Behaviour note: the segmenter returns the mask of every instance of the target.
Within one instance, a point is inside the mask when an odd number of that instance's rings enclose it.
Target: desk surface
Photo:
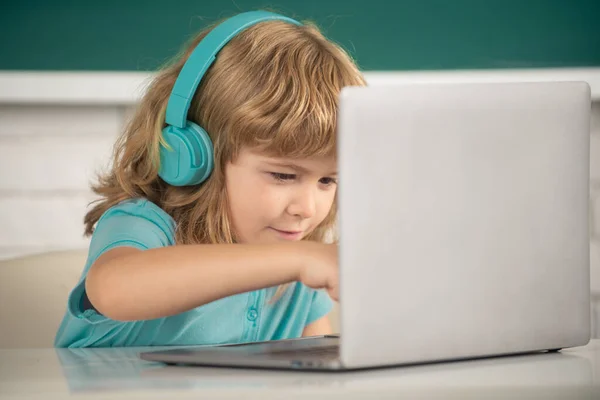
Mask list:
[[[0,349],[0,399],[13,398],[41,399],[70,398],[150,399],[155,398],[202,398],[217,399],[230,398],[291,399],[295,398],[332,399],[375,398],[400,398],[401,394],[413,398],[523,398],[600,399],[600,340],[592,340],[587,346],[569,349],[554,354],[544,353],[521,356],[513,356],[356,372],[334,373],[252,370],[171,366],[139,360],[138,353],[144,348],[100,349]]]

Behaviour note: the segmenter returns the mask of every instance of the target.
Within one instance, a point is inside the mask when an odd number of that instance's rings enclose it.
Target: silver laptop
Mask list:
[[[339,117],[340,287],[340,337],[334,336],[212,347],[189,347],[141,353],[144,360],[213,366],[335,370],[347,370],[557,350],[587,344],[590,338],[590,283],[588,221],[590,87],[584,82],[538,83],[403,84],[345,88],[341,96]]]

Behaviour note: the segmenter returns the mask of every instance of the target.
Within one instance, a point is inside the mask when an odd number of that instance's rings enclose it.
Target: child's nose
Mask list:
[[[288,211],[290,214],[299,216],[305,219],[314,216],[316,211],[316,201],[315,190],[312,188],[306,188],[298,191],[298,193],[294,197],[288,208]]]

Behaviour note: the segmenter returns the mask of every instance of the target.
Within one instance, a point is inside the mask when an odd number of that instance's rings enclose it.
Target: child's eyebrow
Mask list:
[[[299,165],[298,165],[291,163],[280,162],[272,161],[267,161],[267,163],[273,166],[289,168],[301,173],[307,174],[311,173],[311,171]],[[333,175],[337,175],[337,171],[334,171],[326,175],[329,175],[327,176]]]

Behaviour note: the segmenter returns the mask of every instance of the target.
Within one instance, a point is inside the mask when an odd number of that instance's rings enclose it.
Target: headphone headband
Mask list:
[[[247,28],[260,22],[272,20],[279,20],[298,25],[302,24],[293,19],[277,14],[265,11],[252,11],[235,15],[221,23],[211,30],[200,42],[190,55],[183,67],[175,83],[169,98],[166,111],[166,124],[181,128],[185,127],[189,108],[194,94],[204,74],[215,60],[217,53],[236,35]]]

